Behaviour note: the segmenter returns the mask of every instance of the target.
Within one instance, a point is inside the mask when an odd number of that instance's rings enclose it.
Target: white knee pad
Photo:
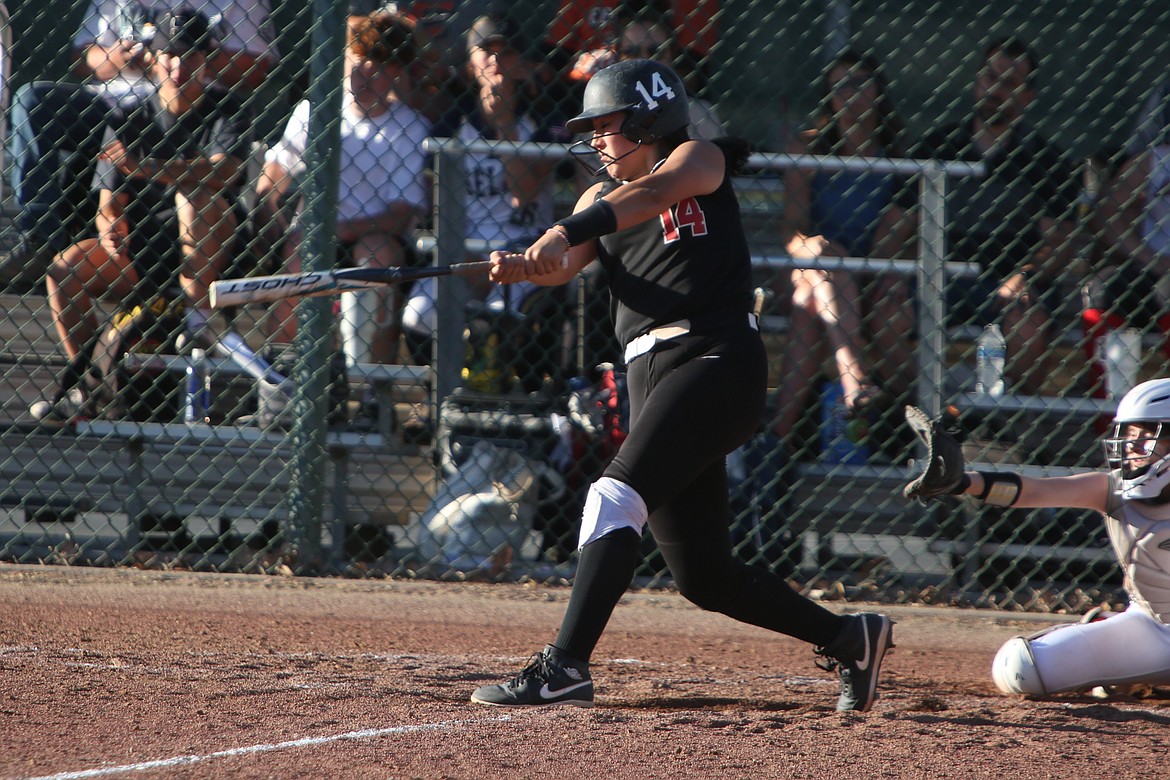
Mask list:
[[[372,344],[378,327],[378,309],[382,298],[378,290],[367,290],[360,292],[346,292],[341,295],[341,327],[343,350],[349,365],[373,362]]]
[[[1043,695],[1048,693],[1041,679],[1028,638],[1014,637],[1006,642],[995,655],[992,667],[992,676],[996,685],[1001,692],[1009,694]]]
[[[578,550],[592,541],[621,528],[631,528],[640,536],[647,520],[648,514],[645,503],[639,494],[630,486],[612,478],[602,477],[592,484],[588,491],[583,511]]]

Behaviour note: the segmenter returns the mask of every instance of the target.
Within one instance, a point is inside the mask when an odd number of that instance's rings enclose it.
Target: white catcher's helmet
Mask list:
[[[1112,436],[1104,440],[1106,458],[1110,468],[1121,471],[1117,492],[1126,499],[1157,499],[1170,483],[1170,453],[1154,461],[1149,460],[1164,433],[1170,439],[1170,379],[1157,379],[1138,384],[1121,399],[1115,416]],[[1144,423],[1154,429],[1150,437],[1136,440],[1125,438],[1125,428],[1128,423]],[[1134,459],[1144,461],[1139,465],[1130,465]]]

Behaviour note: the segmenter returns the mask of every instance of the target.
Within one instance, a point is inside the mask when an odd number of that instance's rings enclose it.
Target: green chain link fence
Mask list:
[[[578,517],[587,487],[620,445],[623,418],[620,346],[612,342],[604,280],[589,271],[563,290],[488,292],[476,278],[446,278],[431,287],[303,302],[287,327],[269,303],[216,312],[209,331],[188,332],[200,279],[280,273],[296,258],[306,270],[341,264],[451,264],[514,245],[570,209],[588,174],[570,158],[564,127],[592,70],[622,56],[666,57],[686,76],[697,135],[742,135],[758,149],[737,185],[759,282],[774,403],[758,437],[728,457],[736,553],[829,596],[1075,610],[1120,597],[1120,576],[1097,516],[1074,510],[999,510],[957,500],[922,506],[900,496],[919,453],[901,417],[904,404],[956,411],[970,462],[1046,476],[1104,467],[1100,445],[1122,385],[1166,374],[1166,144],[1170,9],[1155,1],[1005,3],[825,0],[586,3],[516,2],[472,40],[495,56],[469,58],[466,33],[489,3],[398,3],[410,33],[396,39],[359,4],[194,0],[217,42],[203,71],[231,84],[232,110],[186,127],[178,114],[113,108],[115,86],[154,96],[150,82],[95,87],[110,63],[154,50],[153,80],[183,81],[176,51],[149,37],[168,30],[151,9],[110,2],[104,63],[93,48],[75,68],[87,3],[8,1],[4,64],[7,110],[0,351],[0,559],[13,562],[386,576],[572,579]],[[102,210],[114,200],[130,215],[133,272],[104,257]],[[386,120],[354,122],[349,92],[376,91],[380,71],[402,98]],[[199,346],[208,352],[211,403],[186,421],[186,373]],[[1007,343],[1003,388],[977,373],[977,345],[991,323]],[[96,405],[79,352],[94,344],[117,384],[107,404]],[[670,578],[647,538],[640,583],[664,585]],[[117,138],[143,159],[96,164],[96,151]],[[150,117],[185,128],[135,147]],[[468,61],[493,69],[494,86],[476,80]],[[110,324],[154,323],[112,340]],[[867,399],[846,417],[843,396]],[[180,268],[197,281],[174,288]],[[145,267],[159,257],[164,283]]]

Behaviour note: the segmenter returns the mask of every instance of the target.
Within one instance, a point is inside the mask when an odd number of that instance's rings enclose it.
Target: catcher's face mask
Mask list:
[[[1170,481],[1170,440],[1163,440],[1163,424],[1159,422],[1144,423],[1116,423],[1112,435],[1104,440],[1105,454],[1109,467],[1120,472],[1117,493],[1128,499],[1153,499],[1159,497]]]

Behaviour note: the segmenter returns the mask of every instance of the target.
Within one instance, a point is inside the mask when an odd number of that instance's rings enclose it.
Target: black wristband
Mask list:
[[[599,199],[590,206],[558,222],[563,229],[571,247],[576,245],[617,231],[617,218],[612,206],[605,200]]]
[[[984,488],[975,498],[990,505],[1010,507],[1017,501],[1022,485],[1022,480],[1018,474],[1010,472],[990,472],[978,471],[984,480]]]

